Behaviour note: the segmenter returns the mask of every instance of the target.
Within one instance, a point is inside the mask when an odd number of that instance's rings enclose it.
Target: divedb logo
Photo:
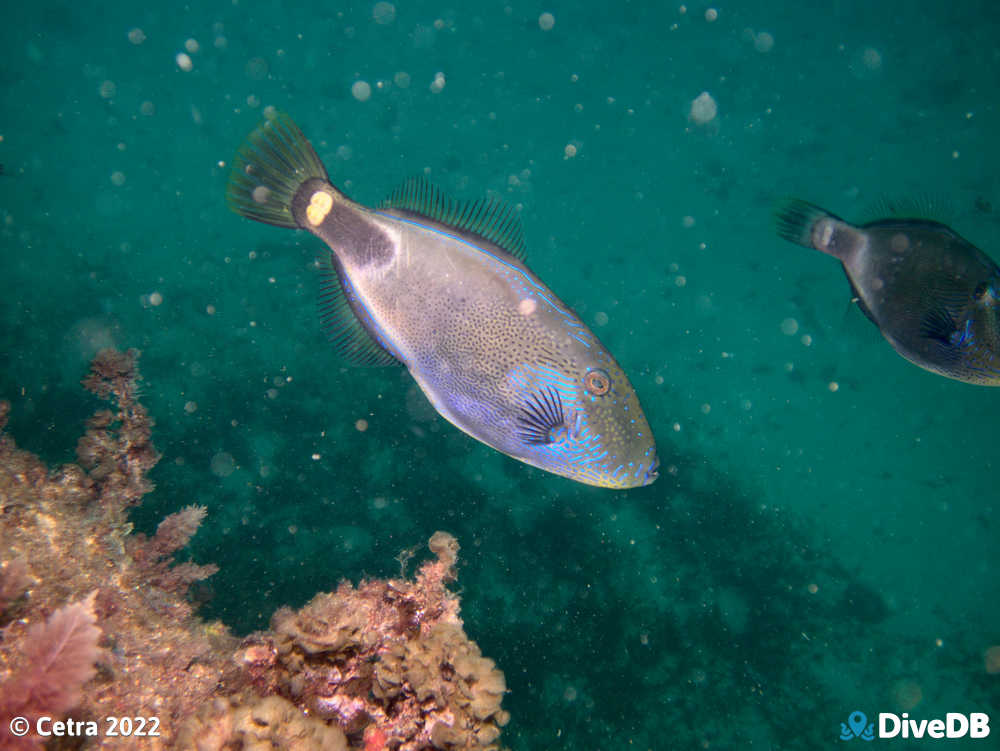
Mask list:
[[[892,713],[879,713],[876,733],[876,723],[870,722],[863,712],[855,710],[848,717],[847,722],[840,723],[840,740],[849,741],[856,739],[871,741],[876,738],[885,739],[893,738],[916,739],[968,738],[979,739],[988,737],[990,733],[989,716],[985,713],[947,713],[944,719],[913,719],[905,712],[900,715]]]

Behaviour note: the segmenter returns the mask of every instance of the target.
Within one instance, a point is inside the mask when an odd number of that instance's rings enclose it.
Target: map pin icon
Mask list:
[[[859,711],[855,711],[848,717],[848,723],[855,736],[856,737],[860,737],[864,731],[867,722],[867,718],[865,714]]]

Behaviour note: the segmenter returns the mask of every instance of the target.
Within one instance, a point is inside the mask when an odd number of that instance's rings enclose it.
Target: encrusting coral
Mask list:
[[[79,462],[51,470],[3,433],[10,405],[0,404],[0,749],[29,751],[43,746],[34,723],[42,716],[75,720],[74,748],[196,749],[200,751],[251,749],[418,751],[425,749],[496,749],[500,728],[510,719],[499,705],[506,689],[503,674],[464,633],[457,598],[445,585],[455,579],[458,542],[440,531],[428,543],[436,558],[423,564],[414,579],[368,580],[355,587],[343,581],[334,593],[320,594],[298,612],[284,607],[273,616],[272,629],[238,641],[222,624],[200,621],[185,598],[187,586],[216,572],[216,566],[173,562],[174,553],[186,546],[206,514],[205,508],[191,505],[165,518],[151,537],[133,533],[126,514],[153,486],[146,475],[160,457],[151,443],[152,421],[139,401],[138,353],[104,350],[83,385],[116,407],[96,413],[78,445]],[[112,737],[106,717],[157,718],[156,735]],[[31,725],[27,736],[13,734],[12,719],[23,716]]]

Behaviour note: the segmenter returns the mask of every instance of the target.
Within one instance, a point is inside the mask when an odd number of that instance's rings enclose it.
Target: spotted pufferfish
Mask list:
[[[654,438],[635,391],[621,367],[585,324],[525,264],[522,228],[516,212],[497,200],[458,203],[422,179],[411,179],[375,209],[356,203],[333,185],[310,143],[287,114],[279,114],[264,121],[244,142],[233,163],[227,188],[228,206],[243,216],[275,226],[306,229],[328,245],[324,318],[335,346],[352,362],[374,365],[402,363],[440,415],[472,437],[522,462],[582,483],[609,488],[628,488],[650,484],[657,478],[659,464]]]

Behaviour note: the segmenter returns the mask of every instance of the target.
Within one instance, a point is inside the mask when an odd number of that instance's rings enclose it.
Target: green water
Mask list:
[[[191,545],[195,560],[220,564],[203,611],[243,633],[265,626],[270,613],[350,578],[398,574],[397,553],[445,528],[462,542],[461,590],[467,631],[507,674],[511,720],[503,740],[513,748],[836,748],[841,724],[854,709],[928,719],[997,708],[1000,677],[985,670],[984,652],[999,643],[996,524],[1000,392],[931,376],[899,358],[848,302],[849,288],[835,260],[778,240],[769,219],[774,199],[793,194],[851,219],[869,218],[878,199],[931,196],[943,220],[998,258],[997,81],[1000,14],[993,3],[723,3],[710,23],[704,3],[518,3],[295,4],[244,0],[225,3],[18,3],[0,25],[0,250],[0,394],[14,402],[11,433],[51,461],[71,459],[82,420],[95,408],[78,387],[89,359],[101,346],[138,347],[162,461],[153,474],[157,489],[132,516],[141,530],[190,502],[208,506],[208,519]],[[531,267],[591,326],[630,374],[658,439],[663,475],[652,487],[618,493],[582,486],[522,465],[470,439],[436,416],[404,370],[348,368],[326,344],[316,313],[318,240],[239,219],[224,208],[225,165],[269,105],[289,112],[313,141],[335,182],[358,200],[374,204],[408,176],[422,174],[463,200],[494,194],[521,207]],[[691,102],[705,90],[718,105],[714,120],[691,121]]]

